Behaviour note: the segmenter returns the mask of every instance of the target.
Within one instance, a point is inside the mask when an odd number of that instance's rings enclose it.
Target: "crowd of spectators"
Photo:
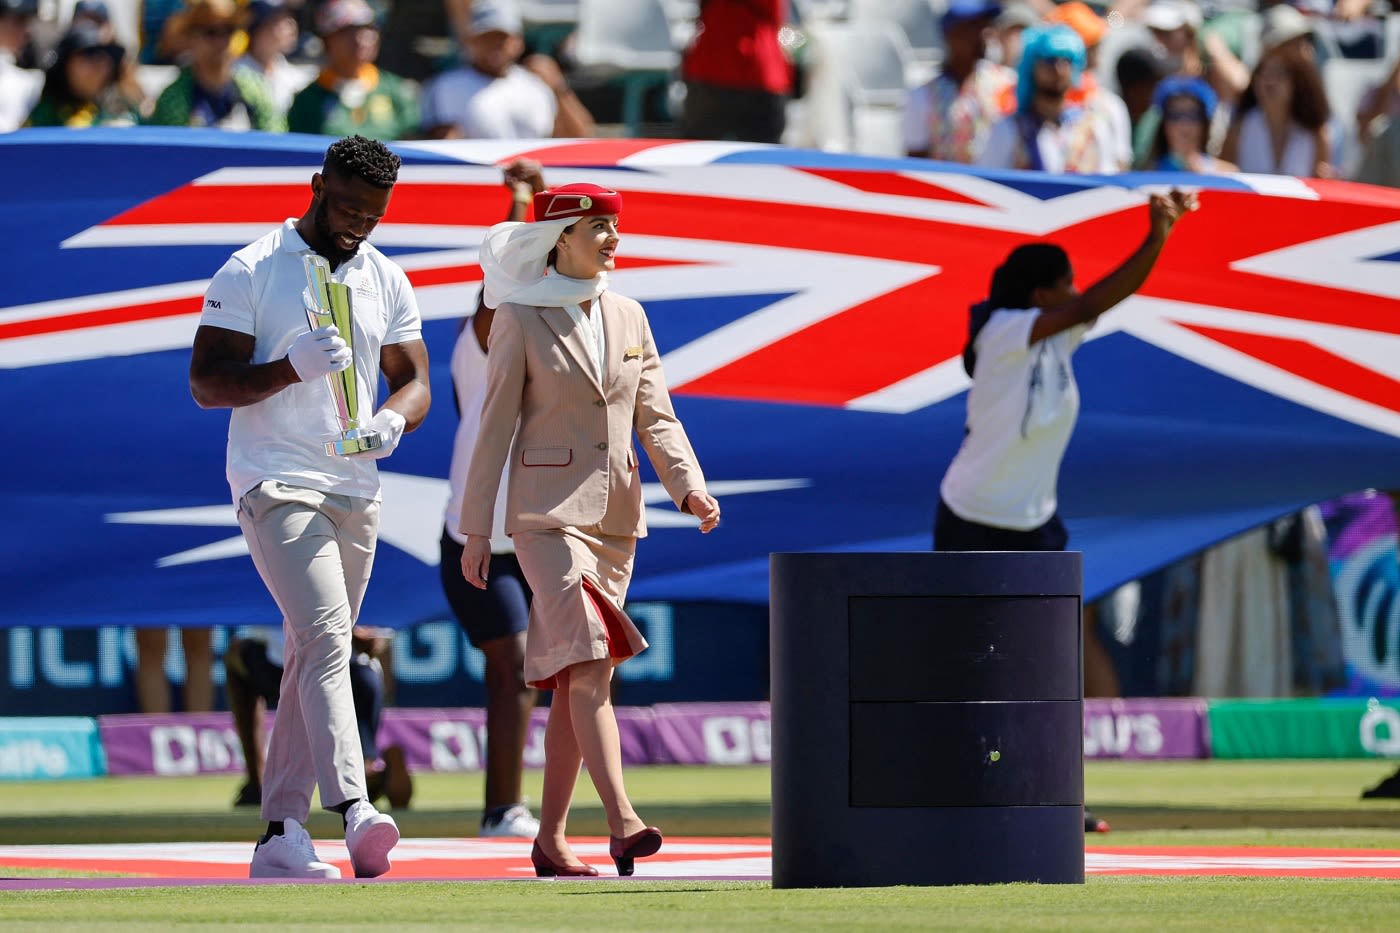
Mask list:
[[[1204,7],[1191,0],[1128,0],[1108,6],[1081,2],[948,0],[940,23],[947,52],[931,80],[912,88],[904,116],[905,152],[972,164],[1098,174],[1130,170],[1263,173],[1395,184],[1398,130],[1390,130],[1391,116],[1400,112],[1400,13],[1371,2],[1284,2],[1221,0]],[[1330,69],[1340,77],[1329,83],[1324,77]],[[1100,55],[1111,44],[1112,58]]]
[[[77,0],[64,25],[46,29],[37,0],[0,0],[0,133],[31,126],[69,127],[157,125],[362,136],[383,140],[454,137],[511,138],[594,135],[594,119],[575,94],[559,61],[527,46],[522,16],[509,0],[439,0],[448,51],[421,74],[400,75],[380,66],[381,47],[390,44],[396,60],[406,60],[401,41],[385,42],[384,24],[395,20],[389,4],[358,0],[186,0],[157,14],[161,0],[150,0],[133,28],[143,31],[139,49],[126,48],[118,41],[106,0]],[[418,0],[396,0],[402,8]]]
[[[1140,169],[1199,172],[1239,171],[1400,183],[1400,0],[929,0],[928,21],[939,35],[927,73],[914,69],[900,106],[904,153],[969,164],[1095,174]],[[107,0],[75,0],[62,23],[41,21],[39,0],[0,0],[0,133],[23,126],[184,125],[364,136],[381,139],[575,137],[599,132],[593,109],[614,104],[590,76],[583,92],[570,24],[530,22],[516,0],[151,0],[121,9],[136,21],[116,31]],[[649,105],[652,134],[807,144],[802,101],[815,68],[842,68],[841,27],[879,15],[880,6],[837,0],[650,0],[676,20],[676,68],[667,93]],[[816,145],[866,151],[857,135],[845,140],[818,139]],[[121,34],[140,35],[138,48],[123,47]],[[819,34],[829,37],[825,56],[814,54]]]

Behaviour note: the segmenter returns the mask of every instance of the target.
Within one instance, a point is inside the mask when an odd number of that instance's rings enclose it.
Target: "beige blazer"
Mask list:
[[[668,494],[680,509],[690,491],[706,491],[704,478],[686,433],[674,413],[650,327],[641,304],[631,299],[604,291],[591,311],[602,316],[607,356],[603,386],[596,379],[583,334],[566,310],[504,303],[496,311],[488,341],[488,381],[481,422],[468,473],[460,525],[464,534],[490,536],[495,498],[506,459],[510,459],[505,532],[597,525],[603,534],[644,537],[646,528],[638,461],[632,443],[634,431]]]

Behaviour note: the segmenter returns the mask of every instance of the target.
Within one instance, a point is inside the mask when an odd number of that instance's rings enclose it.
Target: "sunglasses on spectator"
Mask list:
[[[195,35],[207,38],[220,38],[227,39],[231,38],[236,30],[231,26],[206,26],[202,27],[198,27],[192,30]]]
[[[1198,111],[1193,110],[1187,111],[1178,111],[1169,110],[1164,114],[1163,119],[1167,122],[1204,122],[1204,116]]]

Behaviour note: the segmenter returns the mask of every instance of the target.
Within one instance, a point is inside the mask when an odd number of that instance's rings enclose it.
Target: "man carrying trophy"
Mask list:
[[[404,271],[365,240],[387,210],[401,160],[380,143],[354,135],[332,143],[311,183],[311,200],[306,212],[233,254],[210,282],[192,349],[189,386],[201,408],[231,408],[226,471],[243,533],[256,568],[283,615],[286,645],[280,702],[265,761],[261,817],[269,822],[251,857],[250,877],[338,878],[339,869],[320,860],[304,827],[316,787],[323,807],[342,814],[349,857],[357,878],[386,873],[399,832],[391,816],[379,813],[368,800],[349,673],[351,634],[370,575],[379,525],[380,491],[376,461],[393,453],[404,433],[418,427],[430,407],[429,372],[418,307]],[[381,373],[390,391],[382,406],[373,408]]]

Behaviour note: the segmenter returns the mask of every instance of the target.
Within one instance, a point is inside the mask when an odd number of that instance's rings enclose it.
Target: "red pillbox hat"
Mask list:
[[[556,220],[594,215],[621,214],[622,198],[618,192],[597,185],[585,183],[575,183],[549,189],[536,194],[533,201],[535,221]]]

